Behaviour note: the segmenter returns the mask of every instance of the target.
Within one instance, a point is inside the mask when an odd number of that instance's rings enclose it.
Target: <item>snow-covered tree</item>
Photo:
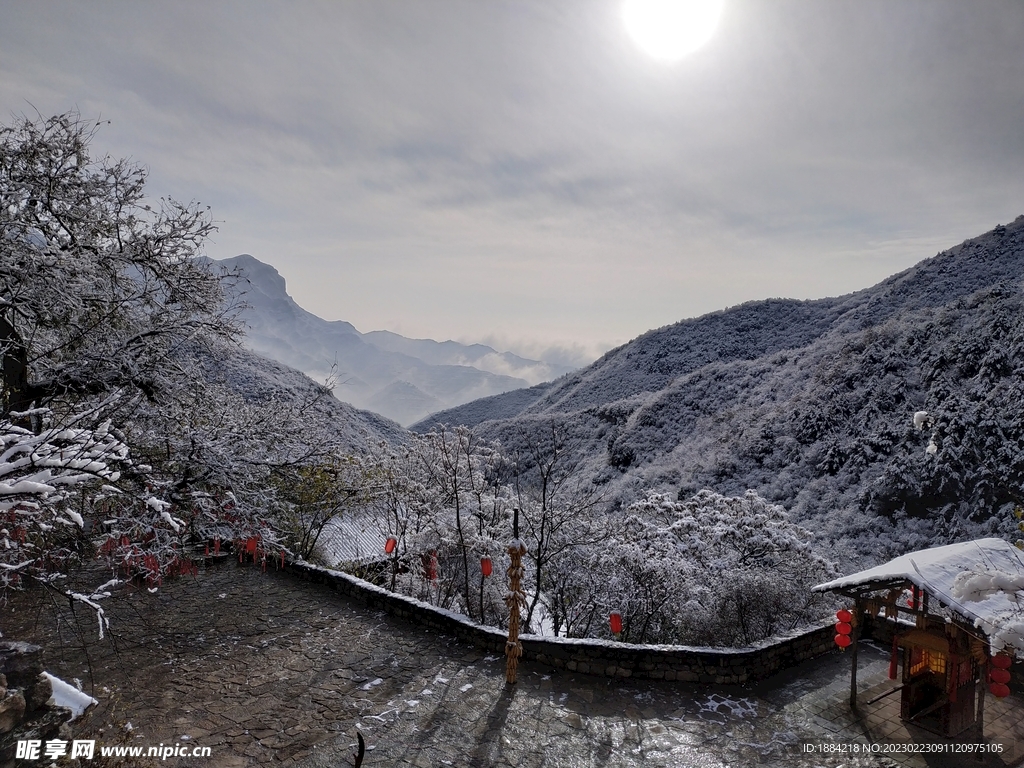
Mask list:
[[[97,126],[71,113],[44,119],[20,119],[0,130],[0,348],[2,388],[0,427],[5,440],[3,566],[4,586],[23,586],[27,577],[50,583],[99,550],[116,580],[140,576],[152,587],[167,576],[193,569],[185,548],[218,539],[277,555],[283,547],[275,514],[282,508],[272,476],[322,461],[337,450],[337,436],[322,405],[331,392],[311,385],[300,392],[253,386],[236,339],[240,330],[223,288],[230,275],[216,274],[202,256],[202,245],[214,226],[202,206],[145,198],[145,170],[130,161],[91,157],[90,144]]]
[[[527,578],[528,599],[524,625],[533,630],[538,607],[545,603],[549,615],[555,615],[555,622],[567,621],[572,608],[557,604],[574,590],[564,579],[573,580],[565,567],[573,560],[567,554],[572,550],[591,545],[605,538],[602,509],[603,499],[599,490],[582,470],[579,442],[569,436],[563,424],[556,420],[546,419],[522,426],[518,435],[520,448],[516,456],[516,490],[517,502],[523,514],[522,538],[527,548],[528,571]]]
[[[370,507],[374,510],[382,535],[395,537],[397,549],[386,582],[393,588],[479,619],[486,615],[500,621],[501,594],[493,579],[482,576],[480,558],[491,557],[495,573],[501,572],[503,554],[510,530],[510,488],[501,482],[508,463],[496,446],[479,440],[470,431],[441,429],[424,436],[415,436],[398,449],[382,445],[369,461]]]
[[[275,473],[281,504],[285,510],[279,517],[282,526],[295,540],[295,554],[304,559],[310,558],[316,549],[321,536],[331,520],[356,506],[365,504],[375,490],[369,484],[369,473],[363,460],[357,456],[342,454],[333,454],[320,461],[280,469]]]
[[[184,345],[201,343],[210,337],[231,338],[240,330],[232,320],[233,308],[226,306],[220,278],[195,258],[213,227],[206,210],[195,204],[183,205],[167,199],[154,203],[145,197],[146,171],[131,161],[92,158],[88,149],[96,127],[73,112],[46,119],[21,119],[0,129],[0,327],[7,408],[23,411],[29,404],[48,405],[116,389],[136,391],[157,400],[181,373],[177,358]]]
[[[90,428],[96,413],[80,413],[63,425],[46,427],[36,433],[5,420],[0,421],[0,600],[11,589],[20,589],[30,580],[53,584],[57,576],[96,552],[89,537],[90,531],[82,512],[95,497],[113,489],[108,483],[116,482],[129,460],[127,447],[108,420]],[[104,628],[102,610],[95,601],[109,583],[88,595],[66,590],[67,596],[96,608],[100,619],[100,635]],[[43,408],[32,412],[15,414],[21,418],[31,416],[43,420],[49,415]]]
[[[600,601],[608,610],[619,609],[624,621],[624,639],[636,642],[670,642],[719,646],[748,644],[819,619],[826,609],[809,588],[835,573],[835,566],[811,547],[811,533],[791,523],[785,510],[750,492],[741,497],[727,497],[705,490],[682,502],[656,493],[630,506],[621,525],[590,563],[605,576],[607,587]]]

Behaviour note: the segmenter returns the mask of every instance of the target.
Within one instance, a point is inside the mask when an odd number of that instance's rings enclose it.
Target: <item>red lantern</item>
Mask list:
[[[1012,664],[1012,659],[1008,655],[1000,654],[992,657],[991,662],[992,666],[999,669],[1008,670]]]
[[[850,621],[853,617],[849,611],[844,609],[837,612],[836,616],[841,620],[835,624],[835,641],[838,646],[844,649],[850,645],[852,641],[850,635],[852,628]]]
[[[481,572],[484,577],[490,577],[492,573],[492,560],[488,557],[481,557]]]
[[[620,613],[616,611],[610,614],[610,624],[611,632],[615,635],[619,635],[622,631],[622,618]]]
[[[392,554],[396,548],[397,542],[397,538],[389,536],[386,541],[384,549],[386,554]]]
[[[1010,693],[1010,689],[1006,684],[1000,683],[992,683],[989,688],[991,693],[998,698],[1006,698]]]
[[[999,668],[995,668],[990,672],[989,677],[991,682],[1001,684],[1005,684],[1009,683],[1011,676],[1008,670]]]

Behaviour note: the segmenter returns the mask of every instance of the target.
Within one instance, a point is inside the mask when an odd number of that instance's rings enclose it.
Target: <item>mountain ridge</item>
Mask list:
[[[1024,223],[1022,216],[858,292],[840,297],[807,301],[774,299],[752,302],[647,332],[585,368],[515,396],[501,395],[430,416],[412,427],[420,432],[442,423],[465,424],[522,456],[536,436],[557,427],[574,450],[584,473],[622,508],[649,491],[677,494],[682,499],[703,488],[733,496],[750,489],[790,510],[793,516],[841,552],[844,563],[869,563],[916,548],[982,536],[1013,536],[1012,504],[1024,504]],[[930,413],[934,425],[923,431],[913,425],[914,412]]]
[[[562,374],[566,368],[503,353],[481,344],[465,345],[452,341],[438,342],[427,339],[409,339],[387,331],[360,332],[347,321],[327,321],[305,310],[287,293],[286,281],[274,267],[246,254],[210,263],[222,269],[239,275],[232,289],[246,305],[239,316],[246,326],[245,345],[258,353],[297,369],[316,380],[336,379],[335,395],[358,408],[370,409],[406,425],[436,410],[528,386],[538,377]]]
[[[609,351],[595,362],[550,383],[541,395],[530,400],[522,413],[557,413],[610,401],[604,391],[595,392],[597,382],[616,398],[624,398],[659,389],[674,377],[717,361],[752,359],[786,349],[795,349],[816,339],[835,326],[851,330],[880,322],[899,309],[937,306],[1014,275],[1024,275],[1024,265],[997,261],[998,253],[986,261],[987,269],[958,274],[955,281],[949,273],[955,261],[962,261],[964,253],[974,249],[981,258],[991,251],[992,240],[1001,241],[1007,234],[1019,238],[1024,222],[1024,214],[1009,225],[998,225],[990,232],[952,247],[872,286],[843,296],[808,300],[773,298],[751,301],[648,331],[623,345]],[[476,425],[480,410],[470,404],[435,413],[410,427],[413,431],[426,431],[442,423]],[[506,414],[511,410],[499,395],[490,401],[495,410]],[[679,352],[685,346],[697,346],[693,354],[681,360]],[[792,328],[792,322],[799,315],[812,326]],[[765,322],[765,308],[773,309],[769,322]],[[751,335],[759,342],[750,346]],[[607,381],[614,376],[619,384]]]

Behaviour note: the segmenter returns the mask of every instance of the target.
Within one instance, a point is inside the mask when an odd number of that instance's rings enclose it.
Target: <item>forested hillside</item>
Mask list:
[[[539,396],[513,404],[504,395],[437,415],[425,423],[457,423],[463,413],[481,435],[499,440],[512,451],[531,433],[557,423],[576,441],[591,476],[619,505],[627,505],[647,491],[671,492],[683,499],[704,488],[728,495],[751,489],[788,509],[834,548],[840,560],[872,561],[913,548],[985,534],[1010,535],[1012,525],[1007,505],[1021,501],[1024,464],[1024,292],[1024,216],[1011,223],[942,253],[867,290],[844,297],[807,302],[776,300],[751,303],[653,331],[611,352],[591,366],[534,390]],[[913,422],[918,411],[928,412],[920,429]]]

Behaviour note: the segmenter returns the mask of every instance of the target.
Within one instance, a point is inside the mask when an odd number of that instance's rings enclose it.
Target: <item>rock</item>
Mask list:
[[[42,649],[38,646],[16,641],[5,641],[0,643],[0,674],[4,674],[7,688],[26,688],[31,686],[43,670],[42,663]]]
[[[26,709],[26,702],[21,690],[14,690],[8,692],[4,699],[0,701],[0,734],[5,734],[10,732],[23,720]]]
[[[13,731],[0,735],[0,768],[7,768],[15,765],[15,757],[17,741],[22,740],[38,740],[42,742],[57,738],[68,740],[72,737],[66,724],[71,715],[70,710],[55,707],[47,710],[39,717],[29,722],[24,723]]]
[[[40,673],[31,686],[25,688],[24,692],[26,708],[26,713],[30,715],[45,706],[53,694],[52,685],[50,681],[44,674]]]

